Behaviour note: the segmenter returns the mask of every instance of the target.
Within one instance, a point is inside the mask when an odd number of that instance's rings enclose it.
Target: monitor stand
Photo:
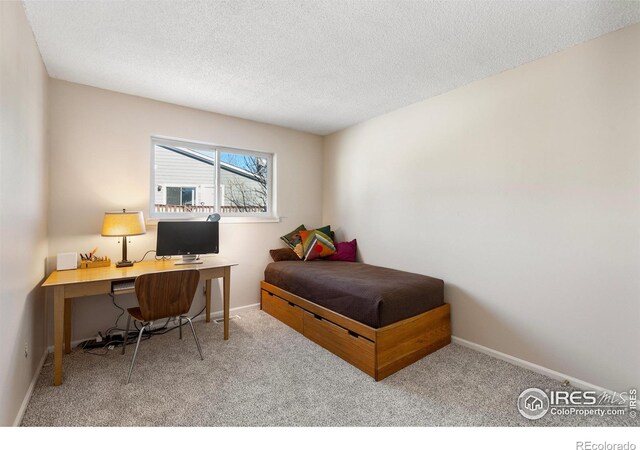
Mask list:
[[[175,262],[175,265],[184,265],[201,264],[204,262],[199,259],[199,255],[183,255],[181,261],[179,261]]]

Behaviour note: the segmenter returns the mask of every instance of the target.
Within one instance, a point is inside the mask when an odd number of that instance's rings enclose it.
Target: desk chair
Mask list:
[[[138,299],[139,307],[129,308],[125,335],[122,350],[124,356],[130,325],[131,317],[143,324],[139,333],[126,384],[129,383],[143,332],[148,327],[156,320],[172,317],[179,317],[180,339],[182,339],[182,319],[188,320],[201,358],[203,360],[201,349],[196,333],[190,318],[186,315],[190,309],[198,284],[200,275],[197,269],[183,270],[145,274],[137,277],[135,283],[135,291]]]

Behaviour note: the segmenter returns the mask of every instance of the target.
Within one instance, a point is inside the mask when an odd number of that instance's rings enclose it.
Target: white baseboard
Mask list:
[[[606,392],[613,395],[613,390],[607,389],[587,382],[576,378],[521,359],[466,340],[452,335],[452,342],[510,363],[517,366],[524,368],[562,382],[567,381],[574,387],[584,390],[590,390],[600,392]]]
[[[34,390],[37,381],[43,367],[45,361],[48,354],[48,350],[45,350],[38,365],[38,367],[33,377],[24,399],[14,421],[13,426],[15,427],[19,427],[22,421],[25,412]]]
[[[260,303],[256,303],[250,305],[242,306],[234,308],[230,308],[230,315],[237,314],[241,311],[245,310],[258,309],[260,308]],[[81,339],[75,340],[70,343],[72,348],[87,340],[95,338],[95,335],[94,335]],[[215,311],[211,312],[211,317],[212,321],[223,317],[223,310]],[[192,321],[195,322],[201,321],[206,319],[206,314],[204,311],[203,313],[193,318]],[[54,345],[50,345],[47,349],[47,353],[52,353],[54,349]]]

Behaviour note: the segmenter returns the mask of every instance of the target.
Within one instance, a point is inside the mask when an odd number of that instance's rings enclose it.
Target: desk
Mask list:
[[[135,279],[139,275],[164,271],[195,269],[199,270],[201,280],[205,280],[206,286],[206,321],[210,323],[211,303],[211,287],[212,279],[223,277],[224,340],[229,339],[229,319],[230,267],[237,265],[218,257],[202,257],[203,264],[183,265],[175,265],[176,260],[144,261],[137,263],[130,267],[117,268],[113,266],[107,267],[61,271],[54,271],[41,286],[53,288],[54,298],[54,385],[62,385],[62,369],[63,341],[65,353],[71,353],[71,325],[72,303],[73,298],[111,293],[112,287],[112,282]]]

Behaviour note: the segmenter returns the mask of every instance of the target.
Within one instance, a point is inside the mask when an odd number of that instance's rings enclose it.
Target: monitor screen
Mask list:
[[[219,223],[210,221],[203,222],[197,221],[186,221],[182,222],[174,221],[158,221],[156,251],[157,256],[188,255],[199,255],[219,252]]]

